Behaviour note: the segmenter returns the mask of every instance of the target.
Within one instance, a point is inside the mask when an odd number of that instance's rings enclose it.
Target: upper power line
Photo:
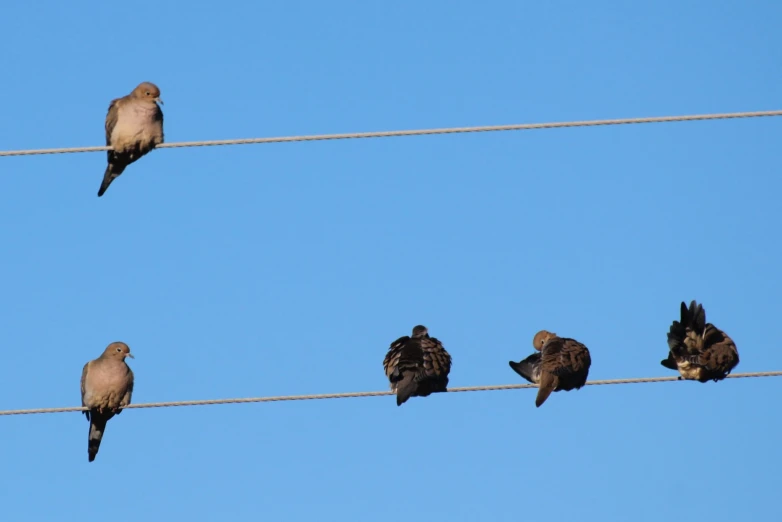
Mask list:
[[[578,121],[526,124],[441,128],[413,130],[387,131],[293,136],[286,137],[248,138],[166,143],[158,145],[158,149],[171,148],[234,145],[313,141],[411,136],[484,132],[510,131],[561,128],[672,122],[729,119],[782,116],[782,110],[746,112],[654,117]],[[0,156],[17,156],[108,151],[112,148],[107,146],[40,149],[0,151]]]

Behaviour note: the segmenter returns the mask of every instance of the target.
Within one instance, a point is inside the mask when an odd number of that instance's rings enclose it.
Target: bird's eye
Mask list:
[[[122,350],[122,349],[118,347],[117,350],[117,352],[121,352]]]
[[[152,95],[150,93],[150,92],[147,91],[146,94],[148,96]]]

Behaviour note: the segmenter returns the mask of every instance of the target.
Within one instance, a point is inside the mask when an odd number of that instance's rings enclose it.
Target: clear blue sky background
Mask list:
[[[0,218],[3,248],[0,409],[78,405],[81,366],[115,340],[127,341],[135,354],[136,402],[378,390],[388,389],[381,363],[389,343],[422,322],[453,354],[452,387],[521,382],[506,363],[530,354],[532,335],[542,327],[587,343],[593,356],[592,379],[670,375],[658,362],[666,355],[666,332],[683,299],[703,301],[709,318],[739,343],[741,372],[782,369],[778,339],[780,230],[779,142],[782,118],[389,139],[159,150],[130,166],[101,199],[95,197],[105,166],[105,153],[0,158]],[[0,22],[3,112],[0,149],[103,145],[107,104],[147,79],[163,90],[166,140],[177,141],[780,109],[781,2],[668,1],[644,2],[397,1],[391,2],[306,2],[8,3]],[[76,413],[1,418],[0,482],[4,520],[75,520],[505,521],[557,519],[586,521],[753,520],[778,514],[780,446],[779,396],[782,378],[595,387],[554,395],[541,409],[534,408],[534,390],[437,395],[396,407],[392,397],[285,403],[132,410],[110,421],[98,459],[87,463],[87,421]]]

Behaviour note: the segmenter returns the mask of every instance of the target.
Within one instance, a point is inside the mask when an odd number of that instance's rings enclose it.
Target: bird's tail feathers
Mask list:
[[[98,192],[98,197],[101,197],[106,191],[112,182],[123,172],[125,167],[122,165],[109,162],[105,171],[103,179]]]
[[[541,375],[539,387],[535,403],[536,407],[540,407],[547,399],[556,388],[558,384],[558,379],[555,375],[545,372]]]
[[[108,419],[104,416],[93,413],[91,417],[90,424],[88,444],[88,450],[89,462],[94,461],[99,449]]]
[[[402,379],[396,384],[397,394],[397,405],[400,406],[415,394],[418,385],[414,372],[405,372]]]

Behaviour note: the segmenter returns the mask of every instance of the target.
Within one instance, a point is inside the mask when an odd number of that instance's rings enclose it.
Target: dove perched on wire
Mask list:
[[[405,336],[398,339],[391,344],[383,362],[385,373],[389,380],[391,389],[397,396],[397,405],[400,406],[413,396],[424,397],[428,396],[432,393],[447,391],[448,377],[451,367],[451,357],[438,339],[429,336],[426,326],[418,325],[413,328],[412,336]]]
[[[154,83],[142,82],[129,95],[113,100],[110,104],[105,123],[106,145],[113,148],[107,152],[108,164],[98,193],[99,197],[103,195],[111,183],[131,164],[164,142],[163,123],[163,114],[157,103],[164,104],[160,97],[160,90]]]
[[[542,329],[534,336],[533,345],[537,351],[525,359],[519,362],[509,361],[510,367],[523,378],[532,383],[538,385],[538,391],[535,403],[539,408],[547,399],[552,392],[579,389],[586,383],[591,362],[591,357],[589,351],[585,345],[573,339],[559,337],[555,334]]]
[[[704,383],[710,380],[717,382],[724,379],[740,362],[736,344],[727,334],[707,321],[704,307],[693,300],[688,308],[685,302],[681,302],[680,321],[673,321],[667,336],[669,349],[668,358],[660,362],[664,367],[679,371],[680,379],[695,380]]]
[[[128,346],[121,342],[112,342],[105,350],[101,356],[84,365],[81,380],[81,388],[82,406],[90,409],[84,412],[90,424],[88,444],[88,454],[90,462],[94,461],[99,449],[106,424],[113,416],[121,413],[122,408],[130,405],[134,381],[134,376],[132,371],[125,361],[126,357],[133,357]]]

